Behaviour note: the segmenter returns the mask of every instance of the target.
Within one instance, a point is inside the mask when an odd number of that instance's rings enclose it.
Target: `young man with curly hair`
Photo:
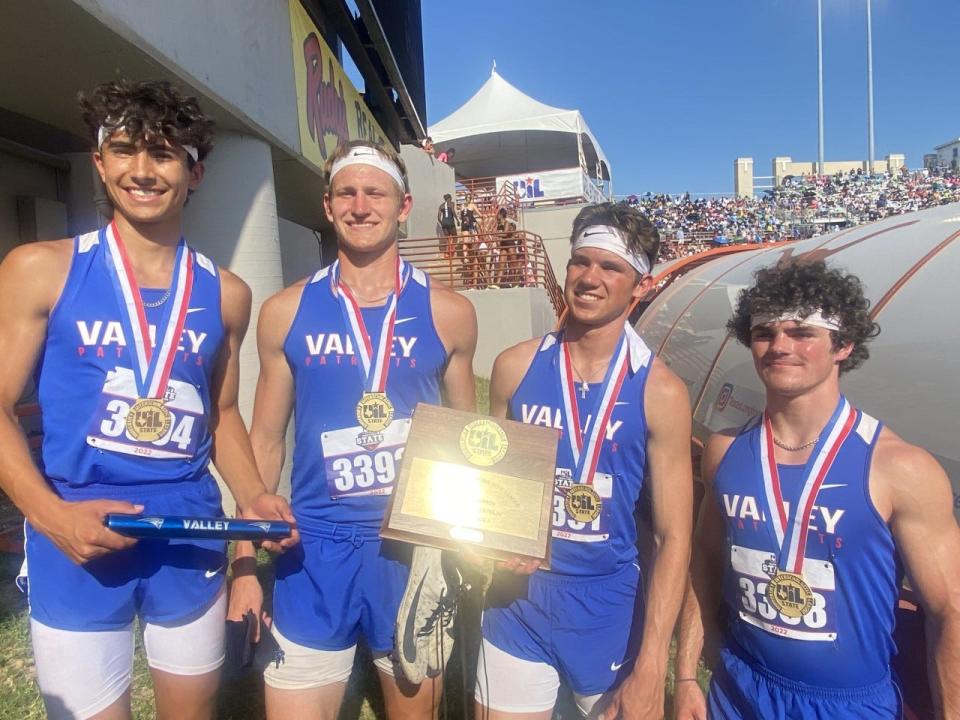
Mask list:
[[[476,688],[477,717],[498,720],[546,720],[551,717],[561,681],[569,687],[585,717],[659,718],[663,715],[665,677],[672,631],[680,605],[689,556],[692,519],[692,471],[689,452],[691,415],[685,384],[654,355],[626,321],[635,301],[649,291],[659,246],[658,231],[640,212],[623,204],[604,203],[585,207],[574,220],[564,293],[569,312],[564,329],[506,349],[495,361],[490,391],[491,414],[558,429],[560,436],[556,457],[551,570],[536,570],[536,562],[513,560],[495,575],[487,597]],[[640,571],[634,510],[642,490],[650,493],[657,549],[650,567]]]
[[[402,159],[392,149],[357,140],[341,144],[325,163],[324,209],[337,237],[337,261],[274,295],[262,307],[257,335],[261,366],[250,435],[258,465],[268,486],[276,488],[283,465],[286,431],[292,412],[297,420],[291,479],[293,510],[303,537],[302,546],[278,559],[273,599],[273,634],[286,654],[284,663],[265,671],[267,716],[271,718],[336,719],[361,640],[373,654],[389,719],[418,720],[434,716],[443,678],[431,678],[415,685],[407,681],[391,659],[399,607],[411,569],[411,545],[379,539],[379,531],[397,476],[414,409],[419,401],[474,411],[475,393],[472,360],[478,331],[472,304],[406,261],[399,255],[398,231],[413,206]],[[260,609],[260,587],[251,583],[231,597],[231,610]],[[241,544],[238,555],[253,552]]]
[[[687,594],[681,627],[677,674],[677,718],[792,720],[901,717],[901,695],[892,672],[894,616],[904,568],[926,611],[932,688],[945,718],[960,714],[960,563],[960,533],[952,512],[950,486],[944,471],[927,452],[904,441],[882,423],[857,408],[840,392],[840,375],[858,367],[868,358],[867,342],[878,333],[858,278],[820,262],[797,262],[758,271],[754,285],[741,293],[729,330],[749,349],[767,395],[764,412],[744,426],[714,434],[704,449],[702,473],[707,492],[701,508],[693,566],[693,591]],[[701,645],[714,674],[706,700],[695,680]]]
[[[222,516],[219,489],[207,466],[213,460],[245,517],[293,519],[285,500],[265,492],[237,405],[239,348],[248,323],[251,295],[245,283],[188,246],[182,236],[182,212],[189,193],[199,187],[214,128],[194,98],[184,97],[167,82],[116,82],[100,86],[79,101],[94,144],[93,160],[115,212],[110,225],[74,238],[19,246],[0,265],[0,446],[0,484],[27,518],[25,577],[29,590],[32,640],[40,689],[50,718],[129,718],[135,623],[140,621],[160,719],[210,718],[224,654],[225,557],[223,541],[131,540],[104,527],[107,513]],[[43,421],[42,468],[33,465],[13,407],[35,366]]]

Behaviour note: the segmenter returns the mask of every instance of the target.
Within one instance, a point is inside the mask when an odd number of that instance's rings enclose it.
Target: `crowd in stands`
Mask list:
[[[960,200],[960,174],[951,170],[925,170],[910,172],[904,168],[902,172],[869,175],[860,170],[828,176],[792,176],[760,198],[693,198],[689,194],[676,196],[648,193],[642,196],[630,195],[624,201],[642,210],[659,229],[665,242],[661,260],[699,252],[708,247],[737,242],[764,242],[809,237],[845,227]]]
[[[760,243],[805,238],[891,216],[960,201],[960,170],[940,167],[910,172],[906,167],[895,173],[869,174],[861,169],[829,175],[789,176],[777,187],[756,198],[717,197],[697,198],[690,195],[645,194],[628,196],[623,201],[645,213],[660,231],[662,242],[659,260],[664,261],[732,243]],[[460,208],[448,195],[437,214],[443,240],[441,255],[449,260],[456,255],[462,258],[469,285],[526,285],[525,261],[508,232],[505,236],[480,231],[478,220],[483,213],[470,199]],[[425,152],[444,161],[452,160],[454,153],[452,147],[436,156],[432,140],[426,137],[421,144]],[[508,269],[516,264],[521,270]]]

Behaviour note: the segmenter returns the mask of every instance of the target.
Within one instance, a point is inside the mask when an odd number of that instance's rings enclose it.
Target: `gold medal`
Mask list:
[[[380,432],[386,429],[392,421],[394,413],[394,408],[384,392],[365,392],[356,407],[356,416],[360,425],[365,431],[373,433]]]
[[[484,467],[490,467],[502,460],[506,453],[509,445],[505,431],[495,422],[489,419],[478,419],[467,424],[461,432],[459,442],[460,449],[466,459],[472,464]]]
[[[148,398],[139,398],[127,413],[125,424],[127,434],[136,441],[149,442],[154,442],[164,437],[170,429],[172,420],[170,411],[165,407],[163,400]]]
[[[601,515],[602,501],[599,495],[590,485],[582,484],[574,484],[568,489],[565,499],[565,510],[575,521],[585,523],[594,521]]]
[[[809,586],[799,574],[788,572],[778,571],[770,580],[767,586],[766,593],[767,599],[772,606],[786,617],[793,618],[800,618],[807,614],[812,609],[814,602],[813,594]]]

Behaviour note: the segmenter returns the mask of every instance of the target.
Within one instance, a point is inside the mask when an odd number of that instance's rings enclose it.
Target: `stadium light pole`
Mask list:
[[[868,95],[867,111],[868,129],[868,173],[872,175],[875,160],[874,147],[873,93],[872,39],[872,29],[871,0],[866,0],[867,34],[867,73]]]
[[[823,175],[824,169],[824,126],[823,103],[823,74],[822,51],[822,0],[817,0],[817,46],[818,70],[818,175]]]

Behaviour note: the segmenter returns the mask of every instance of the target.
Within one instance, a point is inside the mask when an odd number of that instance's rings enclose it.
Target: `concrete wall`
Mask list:
[[[942,145],[936,148],[936,154],[940,164],[949,167],[956,167],[960,162],[960,139],[957,139],[956,141]]]
[[[405,236],[413,238],[435,237],[441,233],[437,221],[437,211],[445,193],[453,195],[455,182],[453,169],[448,165],[437,160],[413,145],[401,145],[400,154],[406,166],[408,181],[414,202],[413,209],[406,223]]]
[[[286,287],[314,272],[321,267],[320,243],[317,236],[312,229],[305,227],[284,219],[279,218],[279,230],[283,279],[283,286]]]
[[[740,157],[735,160],[734,169],[734,187],[735,195],[739,198],[752,198],[754,194],[754,182],[753,159]]]
[[[17,196],[31,196],[48,200],[63,200],[58,196],[57,173],[53,168],[31,160],[0,152],[0,257],[5,256],[7,252],[20,243],[20,225],[18,217]],[[66,185],[66,175],[60,180]]]
[[[523,211],[522,224],[523,229],[541,236],[551,266],[559,284],[563,286],[566,273],[566,264],[570,254],[570,237],[573,221],[585,204],[559,206],[527,209]]]
[[[90,153],[73,153],[62,156],[72,164],[68,179],[64,186],[68,215],[68,228],[70,236],[82,234],[98,228],[101,224],[94,201],[96,193],[104,191],[95,170]]]
[[[789,157],[775,157],[772,163],[772,171],[775,185],[780,185],[785,177],[791,175],[806,175],[817,174],[817,163],[794,161]],[[830,175],[858,170],[867,171],[868,161],[831,161],[824,163],[823,174]],[[901,154],[890,154],[883,160],[875,160],[873,165],[872,172],[878,174],[885,172],[895,173],[905,165],[905,156]]]
[[[475,374],[481,377],[489,378],[497,355],[505,349],[525,340],[542,335],[554,329],[556,322],[556,317],[545,290],[541,288],[510,288],[498,290],[468,290],[461,293],[474,305],[478,320],[478,343],[473,365]]]
[[[247,117],[281,144],[297,153],[300,147],[289,14],[287,0],[167,0],[157,3],[131,2],[127,0],[72,0],[114,31],[193,84],[203,88],[236,114]]]

